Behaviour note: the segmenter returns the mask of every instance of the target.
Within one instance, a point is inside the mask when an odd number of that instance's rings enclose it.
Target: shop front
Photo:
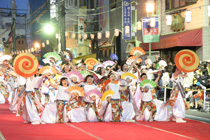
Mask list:
[[[191,30],[168,35],[160,36],[159,41],[159,42],[151,44],[151,50],[154,51],[160,51],[160,55],[162,59],[166,60],[168,62],[174,62],[174,58],[177,52],[183,49],[188,49],[192,50],[196,52],[199,48],[203,46],[202,33],[202,28],[198,28],[200,29]],[[140,45],[145,51],[149,51],[149,44],[147,43],[143,43]]]

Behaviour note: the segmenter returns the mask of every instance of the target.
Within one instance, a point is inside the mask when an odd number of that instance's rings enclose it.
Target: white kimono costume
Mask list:
[[[98,120],[94,110],[91,108],[89,108],[88,105],[86,109],[87,121],[92,122],[98,122]],[[83,100],[88,103],[92,103],[92,102],[89,96],[85,94],[87,93],[87,92],[94,89],[98,89],[98,87],[97,86],[93,84],[91,85],[86,84],[84,85],[85,97],[84,96]],[[97,105],[97,102],[96,103]]]

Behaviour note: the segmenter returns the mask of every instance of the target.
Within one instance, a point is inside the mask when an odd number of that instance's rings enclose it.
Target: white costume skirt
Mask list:
[[[12,101],[13,92],[10,85],[7,85],[7,90],[9,94],[9,96],[7,100],[8,100],[10,104]]]
[[[167,106],[164,106],[164,102],[156,99],[153,99],[154,104],[155,102],[156,108],[156,112],[154,120],[157,121],[167,121],[170,117],[169,112],[167,108]],[[149,121],[150,117],[150,113],[152,112],[148,112],[150,111],[146,108],[141,118],[137,119],[141,121]]]
[[[78,123],[81,122],[85,122],[86,120],[86,115],[85,108],[81,107],[80,108],[76,108],[71,110],[71,111],[68,112],[68,117],[70,121],[70,122],[74,122]]]
[[[124,101],[123,103],[122,101],[122,106],[123,110],[121,119],[119,119],[123,122],[128,121],[126,120],[131,120],[135,117],[135,113],[133,105],[131,102]]]
[[[41,121],[47,123],[56,123],[57,111],[57,107],[56,102],[53,102],[49,103],[46,105],[41,118]]]
[[[37,111],[37,109],[34,103],[30,98],[28,94],[27,94],[25,98],[25,103],[23,108],[23,112],[22,116],[23,120],[31,122],[38,121],[40,121],[40,119],[39,115]]]
[[[11,112],[12,111],[16,111],[17,107],[17,102],[18,98],[17,89],[14,90],[16,91],[14,91],[12,96],[14,97],[12,101],[11,99],[10,107]]]
[[[4,104],[5,102],[5,98],[3,94],[2,94],[0,90],[0,104]]]
[[[155,99],[153,100],[156,106],[157,112],[156,112],[154,120],[157,121],[167,121],[170,117],[169,112],[167,108],[167,106],[164,106],[164,102],[160,100]]]
[[[112,117],[112,112],[111,103],[107,104],[109,103],[106,101],[102,101],[101,104],[101,108],[99,112],[99,116],[103,116],[103,121],[105,122],[109,122],[113,120]]]
[[[185,118],[185,105],[183,99],[180,92],[179,94],[178,92],[178,96],[176,102],[175,101],[173,108],[172,106],[172,111],[173,117],[178,118]]]
[[[91,108],[90,107],[86,113],[87,113],[87,118],[88,122],[98,122],[98,120],[94,110]]]

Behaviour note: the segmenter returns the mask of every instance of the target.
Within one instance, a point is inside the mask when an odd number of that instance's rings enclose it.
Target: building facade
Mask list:
[[[16,10],[13,9],[15,9],[16,9],[15,1],[16,0],[12,0],[11,3],[11,11],[9,10],[1,10],[0,13],[0,49],[1,51],[5,51],[6,54],[10,54],[11,51],[14,50],[14,44],[10,41],[14,41],[11,38],[11,29],[12,31],[11,27],[13,23],[13,17],[15,20],[15,26],[14,31],[15,29],[15,35],[14,37],[16,38],[15,36],[25,36],[26,31],[25,27],[26,19],[26,15],[24,14],[20,14],[16,13]]]
[[[160,0],[156,0],[157,15],[159,18],[159,26],[160,40],[156,43],[152,43],[151,47],[153,51],[160,51],[161,57],[168,61],[174,61],[174,58],[177,52],[183,49],[189,49],[194,51],[198,54],[200,61],[205,61],[210,59],[210,55],[207,54],[210,52],[210,38],[209,40],[210,35],[209,30],[210,32],[209,21],[208,10],[209,0],[186,1],[174,0],[175,1],[167,0],[162,1]],[[172,24],[167,26],[166,22],[166,15],[172,15]],[[142,41],[141,47],[146,50],[148,50],[148,43],[143,43]],[[190,13],[190,16],[186,15]]]

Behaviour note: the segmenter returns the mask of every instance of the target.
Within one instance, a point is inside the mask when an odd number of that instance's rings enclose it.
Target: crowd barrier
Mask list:
[[[205,86],[201,85],[199,85],[203,88],[199,90],[190,89],[186,89],[183,91],[203,91],[204,92],[203,105],[203,109],[208,113],[210,113],[210,104],[208,101],[208,104],[206,100],[207,94],[206,95],[207,91],[210,91],[210,88],[207,89]],[[166,90],[169,89],[173,89],[173,88],[165,86],[159,86],[159,88],[163,88],[164,90],[164,102],[166,102]]]

